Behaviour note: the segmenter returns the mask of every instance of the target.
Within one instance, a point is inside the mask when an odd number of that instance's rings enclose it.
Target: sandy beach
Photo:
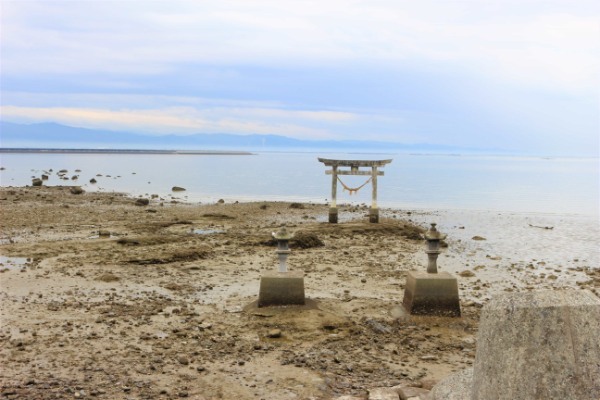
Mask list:
[[[154,197],[146,204],[124,194],[104,193],[73,194],[70,187],[0,187],[0,321],[0,393],[6,398],[48,399],[81,398],[131,399],[335,399],[345,395],[366,400],[374,387],[418,387],[427,389],[446,375],[472,365],[475,355],[477,326],[481,307],[496,292],[547,288],[588,289],[599,295],[600,270],[584,266],[556,267],[529,260],[505,266],[501,254],[478,253],[450,233],[441,262],[446,270],[459,276],[462,318],[408,316],[401,306],[407,270],[424,270],[423,225],[415,225],[415,214],[399,210],[382,210],[380,224],[368,224],[368,209],[360,206],[342,206],[340,224],[324,223],[328,205],[276,202],[190,204]],[[261,273],[277,270],[277,259],[271,233],[284,225],[296,235],[289,260],[290,269],[305,272],[307,307],[255,308],[250,304],[257,299]]]

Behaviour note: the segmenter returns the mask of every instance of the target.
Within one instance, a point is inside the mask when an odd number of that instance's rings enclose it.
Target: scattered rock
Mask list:
[[[279,329],[273,329],[269,331],[268,331],[266,335],[267,338],[280,338],[282,335],[282,331]]]
[[[89,182],[92,184],[96,184],[97,182],[98,181],[94,178],[91,178]]]
[[[399,395],[393,388],[385,387],[381,387],[379,388],[373,388],[368,390],[368,400],[399,400]]]
[[[149,199],[145,198],[140,198],[136,199],[135,205],[140,206],[145,206],[149,205]]]
[[[35,186],[42,186],[43,183],[42,179],[36,178],[35,177],[32,181],[32,185]]]
[[[423,388],[403,386],[398,387],[393,388],[399,396],[400,400],[424,399],[429,394],[430,390]]]
[[[290,204],[289,208],[296,209],[303,209],[305,208],[304,204],[295,202]]]
[[[100,281],[105,282],[115,282],[120,280],[121,279],[117,276],[111,273],[107,273],[100,275],[94,279]]]
[[[78,195],[84,193],[84,190],[79,186],[74,186],[70,187],[70,193],[76,195]]]
[[[472,240],[481,241],[487,240],[487,239],[481,236],[474,236],[473,235]]]
[[[178,362],[183,365],[188,365],[189,363],[189,361],[185,356],[181,355],[182,356],[178,356],[177,359]]]
[[[304,233],[300,232],[295,235],[291,242],[292,247],[295,247],[303,249],[318,247],[321,247],[325,245],[323,241],[316,235],[312,233]]]
[[[462,277],[474,277],[475,275],[475,273],[469,270],[463,270],[465,271],[461,271],[458,275],[460,275]]]
[[[119,244],[129,246],[135,246],[140,245],[140,241],[136,239],[124,238],[122,238],[115,241]]]
[[[173,186],[171,190],[174,191],[186,191],[186,189],[182,187],[177,186]]]
[[[392,332],[392,328],[389,326],[385,324],[372,319],[369,319],[364,323],[368,326],[376,333],[381,334],[388,334]]]

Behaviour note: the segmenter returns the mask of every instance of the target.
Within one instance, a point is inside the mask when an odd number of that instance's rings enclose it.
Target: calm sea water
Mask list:
[[[79,175],[77,183],[88,190],[123,191],[136,195],[147,194],[169,195],[173,186],[184,186],[188,191],[176,195],[194,202],[208,202],[223,198],[227,200],[298,200],[324,202],[330,199],[331,177],[325,174],[325,166],[317,161],[317,157],[340,159],[393,159],[392,163],[383,168],[385,175],[379,178],[379,203],[381,207],[505,211],[598,216],[599,210],[599,159],[550,158],[522,158],[518,157],[368,154],[258,153],[250,156],[194,155],[124,155],[40,154],[0,154],[0,166],[6,168],[0,174],[1,186],[30,184],[32,176],[39,176],[42,171],[68,169],[68,176]],[[339,187],[338,196],[340,202],[370,203],[371,190],[368,184],[358,194],[350,196]],[[354,176],[341,177],[350,188],[360,186],[367,178]],[[53,173],[47,185],[68,185],[74,182],[61,180]],[[93,177],[99,182],[91,186],[89,180]]]
[[[600,232],[599,221],[600,166],[598,158],[546,158],[524,157],[385,154],[277,153],[261,152],[254,155],[128,155],[34,154],[0,154],[0,185],[5,186],[20,186],[30,184],[31,178],[51,169],[54,171],[46,185],[81,185],[87,190],[126,192],[135,195],[157,194],[169,199],[176,198],[190,202],[213,202],[221,198],[227,201],[247,201],[254,200],[327,202],[331,195],[331,176],[325,174],[326,167],[317,161],[317,157],[340,159],[393,159],[392,163],[383,168],[385,175],[379,178],[378,206],[413,211],[413,218],[418,223],[438,222],[441,228],[457,238],[468,239],[470,234],[487,235],[489,240],[480,246],[492,246],[489,252],[509,254],[520,259],[535,257],[563,264],[578,259],[596,267],[599,263]],[[371,185],[366,185],[358,194],[351,196],[338,187],[338,203],[371,204]],[[343,176],[342,180],[350,187],[359,187],[367,178],[358,176]],[[77,182],[61,180],[55,173],[66,168],[69,176],[78,174]],[[171,193],[172,186],[183,186],[186,192]],[[553,226],[552,230],[535,229],[531,226]],[[88,182],[91,178],[98,180],[94,186]]]

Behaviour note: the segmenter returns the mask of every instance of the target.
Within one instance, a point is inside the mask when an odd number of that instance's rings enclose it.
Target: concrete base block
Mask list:
[[[495,297],[483,307],[479,327],[473,377],[473,400],[516,399],[572,399],[585,400],[600,399],[600,299],[588,291],[582,290],[544,291],[504,294]]]
[[[437,274],[415,271],[409,271],[407,277],[404,295],[403,304],[409,313],[415,315],[429,315],[459,317],[461,315],[458,290],[457,278],[446,272],[435,273]]]
[[[494,297],[482,308],[477,341],[477,348],[475,362],[473,367],[451,375],[434,386],[431,393],[432,400],[537,400],[556,399],[595,400],[600,399],[600,341],[597,336],[600,331],[600,299],[587,290],[546,290],[536,292],[501,294]]]
[[[329,211],[329,223],[338,223],[338,209],[336,208],[330,208]]]
[[[261,277],[258,303],[258,307],[291,305],[305,305],[304,278],[303,272],[273,272],[264,274]]]
[[[369,222],[372,223],[378,223],[379,221],[379,209],[377,208],[375,209],[371,208],[369,212]]]

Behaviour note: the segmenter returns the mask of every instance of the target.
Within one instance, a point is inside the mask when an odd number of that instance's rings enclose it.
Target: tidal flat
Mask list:
[[[425,269],[422,234],[427,227],[416,222],[416,214],[400,210],[383,210],[380,224],[369,224],[367,207],[353,205],[341,206],[341,224],[326,223],[327,204],[268,202],[193,204],[157,197],[144,205],[123,193],[72,193],[69,186],[0,187],[0,319],[1,394],[7,398],[60,399],[64,398],[333,399],[345,395],[365,399],[374,388],[419,387],[428,390],[433,384],[453,372],[473,365],[480,309],[493,294],[502,291],[525,291],[543,288],[599,291],[600,271],[586,266],[544,270],[545,266],[528,262],[503,265],[502,254],[485,254],[469,264],[456,254],[473,252],[450,235],[440,264],[459,278],[462,317],[458,318],[409,316],[401,306],[407,271]],[[288,261],[290,270],[305,272],[306,295],[316,307],[247,308],[257,298],[261,274],[278,269],[272,233],[283,226],[296,235]]]

